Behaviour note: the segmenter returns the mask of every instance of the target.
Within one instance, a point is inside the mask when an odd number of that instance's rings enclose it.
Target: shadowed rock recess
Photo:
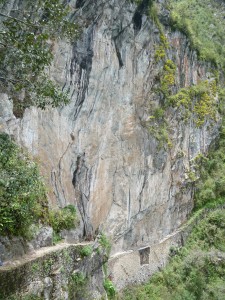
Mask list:
[[[154,20],[147,16],[151,1],[143,1],[138,7],[134,2],[126,0],[79,0],[69,1],[74,11],[74,17],[83,29],[78,40],[71,45],[63,41],[54,44],[54,62],[50,69],[51,78],[61,85],[64,91],[69,91],[71,102],[62,108],[41,110],[33,107],[25,110],[23,118],[17,118],[13,115],[11,102],[6,94],[0,94],[0,130],[13,136],[17,143],[28,149],[33,156],[38,157],[41,170],[49,187],[48,197],[50,205],[54,207],[63,207],[69,204],[76,205],[80,223],[74,234],[74,242],[94,239],[99,232],[103,232],[111,240],[112,246],[108,268],[108,274],[119,290],[129,283],[142,281],[166,263],[171,245],[182,244],[182,235],[176,231],[188,219],[193,207],[193,183],[190,177],[193,160],[201,154],[206,154],[211,143],[218,136],[219,116],[214,120],[206,119],[202,126],[197,126],[195,120],[196,116],[192,114],[186,119],[182,117],[182,107],[166,106],[164,117],[166,124],[166,135],[170,137],[161,141],[150,129],[151,125],[157,129],[158,120],[152,125],[151,117],[155,109],[165,104],[165,98],[160,89],[160,78],[163,74],[165,60],[174,62],[175,67],[174,82],[168,87],[174,95],[181,88],[197,84],[201,81],[214,80],[210,64],[198,61],[196,52],[192,50],[186,37],[181,33],[170,28],[168,20],[168,12],[164,7],[164,1],[158,1],[160,28]],[[35,272],[27,281],[38,282],[49,287],[54,281],[46,270],[44,282],[40,280],[40,271]],[[51,286],[42,299],[69,299],[68,293],[62,293],[61,297],[53,293]],[[156,59],[156,52],[162,43],[162,36],[166,38],[165,59]],[[61,264],[62,254],[52,257],[52,265]],[[74,258],[76,251],[71,246],[64,255]],[[79,299],[98,299],[98,297],[81,295]],[[20,283],[26,287],[30,285],[24,278]],[[27,275],[20,265],[21,274]],[[98,267],[94,266],[92,273],[99,268],[100,262]],[[56,265],[54,276],[58,276]],[[27,269],[33,269],[27,262]],[[69,272],[77,266],[71,266]],[[68,236],[73,239],[73,233]]]

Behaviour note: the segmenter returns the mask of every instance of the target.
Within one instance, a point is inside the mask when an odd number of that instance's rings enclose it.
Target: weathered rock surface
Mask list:
[[[109,261],[109,265],[110,275],[112,276],[114,284],[116,285],[118,290],[122,289],[129,285],[136,284],[140,284],[144,282],[152,275],[156,272],[163,269],[169,261],[169,260],[179,248],[184,247],[188,237],[192,232],[194,227],[200,223],[213,209],[204,209],[199,213],[197,214],[184,224],[180,228],[156,243],[137,249],[117,253],[111,257]],[[219,209],[224,209],[225,207],[223,204]]]
[[[142,12],[135,15],[136,6],[127,0],[87,0],[71,2],[71,6],[77,9],[75,17],[83,27],[83,33],[80,39],[71,46],[62,42],[55,46],[55,60],[51,70],[51,76],[66,89],[70,91],[71,101],[66,107],[42,111],[35,108],[27,109],[21,119],[13,117],[11,104],[4,94],[0,99],[0,105],[5,108],[0,113],[1,129],[15,136],[16,140],[40,160],[42,171],[50,188],[49,199],[52,206],[64,206],[70,203],[77,205],[81,220],[79,231],[80,238],[92,238],[100,229],[111,237],[113,244],[112,253],[136,249],[155,244],[174,231],[186,220],[193,207],[193,189],[191,184],[187,182],[187,172],[191,169],[190,160],[200,153],[206,153],[211,141],[217,136],[217,124],[206,123],[202,128],[197,128],[192,117],[185,123],[181,120],[179,109],[171,109],[167,116],[170,126],[169,130],[173,147],[159,149],[157,140],[151,135],[146,124],[151,112],[151,107],[159,103],[160,98],[154,91],[157,77],[163,65],[155,60],[155,48],[160,42],[159,31],[152,21]],[[190,50],[188,40],[180,32],[172,32],[167,25],[164,31],[171,47],[167,52],[168,58],[173,60],[177,65],[175,89],[193,84],[212,76],[208,72],[210,66],[198,62],[196,53]],[[162,16],[164,23],[168,20],[165,10]]]
[[[44,226],[40,228],[35,235],[33,240],[31,242],[32,245],[35,249],[48,246],[52,246],[53,244],[53,231],[52,227],[48,226]]]
[[[16,258],[22,257],[23,256],[27,253],[31,253],[36,249],[38,249],[42,247],[52,246],[53,244],[53,230],[51,227],[47,226],[42,226],[39,228],[35,228],[30,232],[33,232],[33,238],[29,242],[20,237],[0,237],[0,261],[4,261],[2,262],[13,260]],[[70,242],[74,242],[74,239],[73,241]]]
[[[25,255],[22,259],[3,266],[0,270],[0,299],[3,300],[13,297],[13,299],[23,299],[27,297],[35,295],[45,300],[76,299],[101,299],[101,295],[104,295],[102,265],[104,262],[103,256],[94,252],[89,256],[85,257],[81,255],[83,249],[88,244],[67,244],[63,243],[55,246],[41,249],[30,255]],[[90,243],[87,247],[93,247]],[[92,297],[95,293],[95,298]]]

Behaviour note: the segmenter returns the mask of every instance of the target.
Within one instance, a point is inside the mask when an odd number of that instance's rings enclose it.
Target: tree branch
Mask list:
[[[28,23],[24,21],[14,17],[4,14],[0,12],[0,16],[7,18],[12,19],[16,21],[32,27],[38,27],[38,26],[32,23]]]

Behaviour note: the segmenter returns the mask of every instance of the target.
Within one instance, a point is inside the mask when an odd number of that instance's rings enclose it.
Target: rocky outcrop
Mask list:
[[[1,287],[0,299],[25,299],[25,297],[30,299],[35,296],[41,299],[51,300],[64,299],[100,299],[105,294],[103,286],[103,275],[101,267],[104,262],[103,256],[96,253],[96,249],[87,256],[84,256],[84,250],[86,246],[92,248],[93,245],[81,244],[66,244],[62,243],[52,247],[42,249],[31,255],[24,256],[23,259],[16,261],[12,264],[4,265],[0,270],[0,289]]]
[[[197,127],[192,116],[185,122],[181,117],[180,108],[171,108],[166,111],[166,116],[171,143],[170,148],[166,145],[159,147],[159,142],[150,132],[148,122],[153,107],[161,104],[162,96],[156,90],[163,63],[155,60],[156,47],[160,44],[160,31],[153,21],[146,15],[148,1],[143,1],[143,8],[138,10],[135,4],[127,0],[87,0],[85,1],[71,1],[71,6],[75,9],[74,18],[79,21],[83,29],[82,37],[72,45],[61,42],[54,47],[55,59],[49,74],[71,94],[71,104],[61,108],[42,111],[35,108],[27,109],[21,119],[14,118],[12,111],[12,106],[6,95],[1,95],[0,104],[4,108],[0,113],[1,129],[13,135],[20,144],[24,146],[39,159],[43,174],[49,187],[49,200],[52,206],[64,206],[71,203],[77,206],[81,221],[79,231],[80,238],[93,238],[98,231],[104,231],[111,239],[113,244],[112,253],[137,249],[155,244],[177,229],[188,217],[193,207],[193,187],[187,175],[191,168],[191,161],[200,153],[205,154],[211,142],[217,135],[218,124],[207,121],[201,128]],[[197,83],[212,76],[209,72],[209,65],[198,62],[196,53],[190,50],[188,41],[184,35],[179,32],[172,32],[167,23],[168,13],[162,8],[160,17],[164,25],[164,32],[170,46],[166,51],[168,59],[173,60],[177,67],[174,90]]]
[[[52,246],[53,244],[53,229],[48,226],[44,226],[39,228],[35,230],[33,230],[33,238],[29,242],[20,237],[0,237],[0,261],[4,262],[12,260],[16,258],[21,257],[27,253],[33,252],[36,249],[38,249],[42,247]]]

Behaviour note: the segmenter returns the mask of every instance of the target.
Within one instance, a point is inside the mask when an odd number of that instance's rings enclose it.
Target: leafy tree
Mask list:
[[[41,176],[40,176],[37,164],[33,162],[26,152],[21,149],[10,137],[10,136],[4,133],[0,133],[0,235],[7,235],[22,236],[26,238],[30,238],[32,234],[29,229],[30,225],[40,222],[52,226],[56,234],[59,234],[61,230],[75,228],[77,223],[76,210],[73,205],[69,205],[61,209],[52,210],[49,208],[46,193],[46,189]]]
[[[57,40],[64,38],[70,41],[76,38],[79,33],[79,27],[71,20],[69,6],[64,4],[59,0],[40,0],[36,1],[30,0],[22,0],[20,7],[12,10],[8,14],[6,1],[0,0],[0,86],[0,90],[9,94],[14,102],[14,110],[17,115],[21,115],[25,108],[34,105],[43,109],[48,105],[56,107],[69,101],[67,94],[62,92],[53,81],[49,79],[46,73],[46,68],[51,65],[53,58],[52,47]]]
[[[47,201],[45,192],[45,188],[40,177],[37,166],[34,162],[32,162],[26,152],[23,152],[10,138],[7,134],[0,134],[0,235],[21,235],[26,236],[29,226],[40,218],[45,220],[47,216]]]

